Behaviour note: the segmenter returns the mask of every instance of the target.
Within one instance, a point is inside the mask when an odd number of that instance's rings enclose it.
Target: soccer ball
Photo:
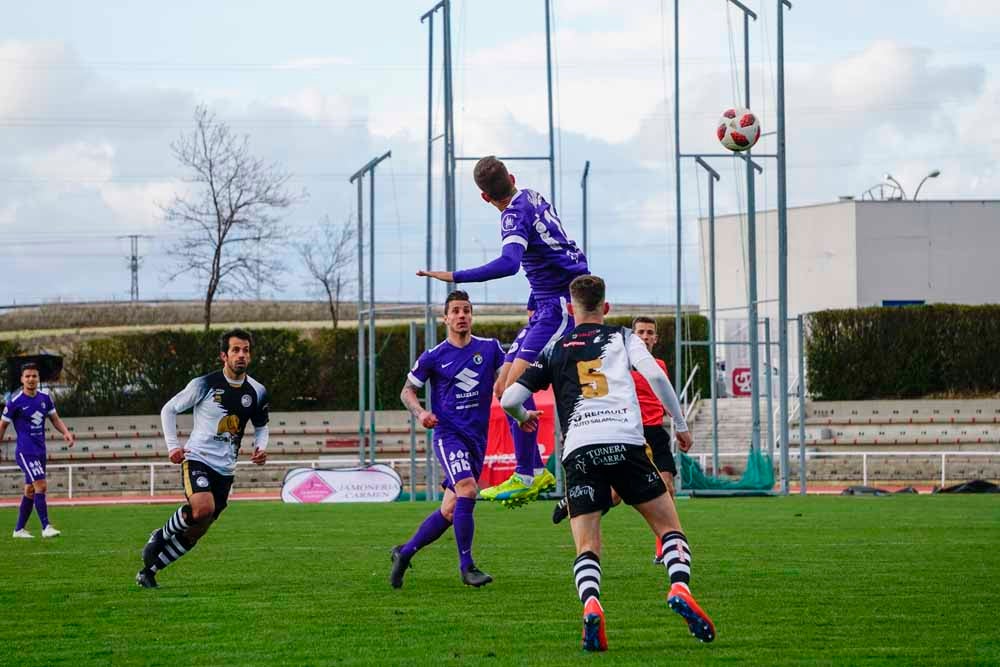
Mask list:
[[[744,108],[730,108],[723,113],[717,128],[717,136],[722,145],[731,151],[740,152],[748,150],[755,145],[761,134],[760,124],[758,118],[751,110]]]

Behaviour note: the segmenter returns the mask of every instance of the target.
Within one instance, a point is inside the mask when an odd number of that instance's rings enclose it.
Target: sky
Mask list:
[[[427,25],[419,22],[431,1],[375,0],[368,2],[174,2],[40,2],[7,4],[0,36],[0,240],[7,263],[0,304],[129,298],[128,234],[142,234],[139,291],[142,299],[199,298],[203,289],[191,275],[168,279],[175,266],[168,251],[181,230],[164,220],[160,207],[188,187],[169,145],[191,129],[194,108],[203,103],[238,134],[247,134],[253,154],[282,166],[305,199],[282,214],[290,239],[265,250],[284,259],[287,270],[265,297],[302,300],[316,293],[293,247],[314,237],[323,217],[340,224],[356,215],[356,191],[347,178],[374,156],[393,151],[375,174],[376,299],[422,301],[426,217]],[[1000,11],[995,0],[795,0],[785,19],[788,204],[794,206],[834,201],[839,195],[859,195],[891,173],[909,196],[930,170],[942,175],[924,184],[920,198],[991,199],[1000,195],[1000,125],[993,116],[1000,104]],[[672,304],[676,293],[673,110],[673,3],[668,0],[552,0],[556,165],[555,202],[566,230],[581,241],[582,168],[589,159],[589,266],[608,281],[611,301]],[[457,154],[546,155],[548,150],[543,2],[539,0],[451,0]],[[684,152],[722,152],[714,133],[720,113],[743,98],[743,14],[724,0],[680,0],[680,145]],[[759,16],[750,23],[750,104],[768,133],[776,126],[776,1],[745,0]],[[479,199],[468,161],[457,172],[459,268],[481,264],[499,253],[499,214]],[[683,301],[697,303],[702,275],[696,218],[708,214],[705,178],[688,159],[681,170]],[[723,177],[716,189],[718,213],[746,211],[745,171],[731,158],[712,161]],[[522,274],[469,290],[474,300],[524,302],[529,288]],[[518,184],[553,198],[546,162],[511,162]],[[440,151],[434,165],[434,268],[443,269]],[[775,160],[763,159],[755,190],[758,209],[775,207]],[[434,133],[442,131],[441,23],[435,24]],[[757,152],[774,152],[774,136],[763,136]]]

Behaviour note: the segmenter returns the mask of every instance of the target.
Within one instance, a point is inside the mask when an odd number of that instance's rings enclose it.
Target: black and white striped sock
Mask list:
[[[690,548],[684,534],[679,531],[669,531],[662,536],[662,561],[667,569],[671,585],[677,583],[688,587],[690,582],[691,564],[691,555]]]
[[[188,541],[183,535],[177,535],[169,539],[165,540],[164,545],[159,554],[157,554],[154,564],[149,567],[149,570],[155,573],[160,571],[193,549],[196,544]]]
[[[600,591],[601,569],[598,556],[594,552],[588,551],[579,555],[574,562],[574,573],[576,585],[581,602],[585,604],[592,597],[600,599]]]
[[[161,529],[164,539],[168,540],[176,535],[181,534],[190,527],[191,507],[186,504],[177,509],[174,513]]]

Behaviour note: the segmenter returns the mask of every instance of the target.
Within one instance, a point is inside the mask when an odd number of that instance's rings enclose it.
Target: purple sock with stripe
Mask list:
[[[47,510],[46,493],[35,492],[34,497],[34,505],[42,525],[44,528],[49,526],[49,520]]]
[[[18,518],[15,531],[18,531],[24,529],[34,506],[34,501],[32,497],[22,496],[19,508]]]
[[[457,497],[454,517],[455,537],[459,553],[460,570],[465,571],[474,564],[471,552],[474,534],[474,520],[473,513],[476,502],[475,498]]]
[[[435,510],[424,520],[410,540],[402,546],[401,551],[405,555],[410,556],[420,549],[437,540],[452,524],[441,514],[439,510]]]

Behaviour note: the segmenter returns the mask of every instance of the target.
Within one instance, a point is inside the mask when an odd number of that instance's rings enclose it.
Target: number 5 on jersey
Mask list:
[[[609,393],[609,387],[607,377],[601,372],[602,360],[577,361],[577,365],[578,375],[581,388],[581,393],[584,398],[597,398],[605,396]]]

